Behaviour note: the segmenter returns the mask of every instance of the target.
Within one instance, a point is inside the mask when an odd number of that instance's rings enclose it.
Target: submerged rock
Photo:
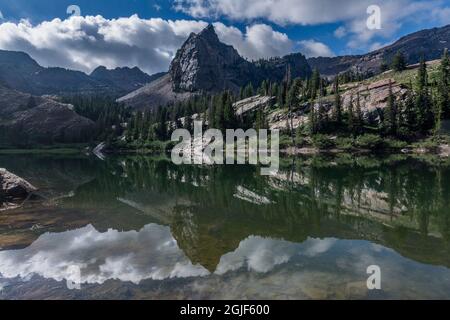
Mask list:
[[[11,173],[4,168],[0,168],[0,199],[4,198],[9,199],[24,199],[34,192],[38,190],[38,189],[25,180]]]

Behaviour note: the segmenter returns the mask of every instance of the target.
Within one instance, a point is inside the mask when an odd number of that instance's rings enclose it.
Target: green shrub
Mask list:
[[[407,147],[408,145],[408,143],[404,141],[392,139],[386,139],[385,142],[386,146],[391,149],[403,149]]]
[[[382,149],[384,145],[383,140],[380,136],[371,134],[366,134],[357,137],[355,142],[356,146],[360,148],[365,149],[373,150]]]
[[[308,141],[307,140],[303,135],[297,135],[296,138],[296,145],[299,147],[301,147],[307,144]]]
[[[287,148],[292,147],[292,138],[290,136],[286,135],[282,135],[280,136],[279,145],[281,150],[282,148],[282,150]]]
[[[312,137],[312,142],[313,146],[321,150],[330,149],[336,146],[336,141],[331,139],[329,136],[320,134],[317,134]]]
[[[336,139],[336,146],[341,149],[345,150],[349,150],[353,148],[354,146],[354,139],[346,137],[340,137]]]
[[[153,153],[161,153],[165,151],[165,145],[163,142],[159,141],[150,141],[145,143],[145,149]]]
[[[413,147],[416,148],[422,148],[431,151],[433,151],[437,149],[440,143],[430,138],[413,144]]]

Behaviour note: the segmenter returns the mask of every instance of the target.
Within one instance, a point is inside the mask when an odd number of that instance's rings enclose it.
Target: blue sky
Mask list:
[[[450,0],[267,0],[263,3],[259,0],[63,0],[0,0],[0,49],[26,51],[43,65],[56,64],[89,72],[98,64],[114,67],[124,64],[131,66],[137,65],[149,73],[165,70],[177,48],[190,32],[197,32],[206,23],[215,23],[221,40],[235,46],[241,54],[250,59],[284,54],[298,50],[309,56],[325,56],[364,53],[388,44],[409,33],[426,28],[440,26],[450,23]],[[379,5],[381,12],[381,30],[368,30],[365,23],[368,17],[366,10],[370,4]],[[79,5],[83,21],[75,19],[69,24],[70,16],[66,12],[69,5]],[[87,16],[101,16],[103,20],[91,20]],[[179,21],[190,22],[181,26],[170,24]],[[136,50],[127,61],[125,53]],[[86,61],[86,57],[96,57],[91,61]],[[117,22],[118,17],[128,19]],[[129,19],[136,14],[139,18]],[[148,41],[147,47],[141,44]],[[155,18],[163,19],[156,22]]]

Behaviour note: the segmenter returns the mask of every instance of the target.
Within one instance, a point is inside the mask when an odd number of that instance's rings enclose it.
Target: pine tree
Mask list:
[[[347,110],[347,126],[349,131],[353,133],[354,133],[355,123],[355,119],[353,103],[353,95],[351,95],[349,103]]]
[[[415,107],[415,102],[414,97],[412,93],[412,90],[408,90],[406,96],[401,105],[401,108],[399,108],[399,130],[401,130],[402,136],[410,136],[416,131],[418,126],[417,123],[417,113]],[[412,85],[409,86],[412,88]]]
[[[262,106],[258,108],[256,119],[256,124],[255,126],[257,130],[263,129],[267,129],[268,126],[267,121],[265,115],[264,109]]]
[[[433,117],[432,103],[430,97],[428,87],[428,79],[427,66],[425,61],[423,57],[421,59],[417,77],[416,92],[416,97],[415,106],[417,113],[417,123],[420,131],[424,133],[433,127],[434,124]]]
[[[279,89],[279,87],[277,83],[273,83],[271,87],[271,95],[275,97],[278,97]]]
[[[319,106],[316,119],[316,123],[317,131],[320,133],[324,133],[327,131],[328,127],[329,117],[328,119],[328,114],[321,100],[320,99],[318,104]]]
[[[385,134],[395,136],[397,135],[398,122],[397,119],[398,114],[397,113],[397,103],[396,103],[392,88],[392,84],[393,83],[389,82],[389,93],[388,98],[387,105],[384,111],[385,115],[384,116],[384,122],[383,126],[384,128]]]
[[[357,94],[356,107],[355,122],[354,120],[355,126],[354,133],[357,134],[361,134],[364,128],[364,122],[363,115],[361,107],[360,98],[360,93],[358,92]]]
[[[441,129],[442,123],[441,121],[442,117],[442,103],[441,105],[440,101],[437,101],[435,105],[436,107],[435,114],[434,116],[435,122],[433,130],[433,135],[434,139],[437,139],[439,135]]]
[[[317,132],[317,123],[315,106],[314,101],[311,101],[311,110],[309,114],[309,121],[310,133],[312,134],[316,134]]]
[[[438,99],[437,101],[439,111],[440,109],[440,114],[446,118],[450,118],[450,93],[449,95],[450,87],[450,61],[447,48],[441,60],[440,70],[438,84]]]
[[[320,74],[317,68],[315,68],[312,75],[311,82],[311,98],[315,99],[319,93],[320,88],[321,78]]]
[[[250,83],[245,87],[244,92],[244,98],[248,98],[254,96],[254,90],[253,85],[254,84]]]
[[[244,88],[242,87],[240,87],[239,96],[239,100],[243,100],[244,98]]]
[[[214,120],[215,128],[221,130],[227,129],[226,128],[226,126],[224,118],[224,106],[223,102],[222,95],[219,94],[215,96],[214,101],[214,106],[215,104],[214,111],[215,109]]]
[[[334,100],[334,104],[333,119],[336,123],[338,127],[340,127],[342,123],[342,103],[340,93],[339,82],[339,78],[337,75],[335,78],[334,89],[335,93]]]
[[[237,123],[233,106],[232,96],[230,92],[227,91],[222,94],[223,116],[224,125],[224,129],[234,129]]]
[[[290,87],[288,91],[287,98],[287,104],[290,106],[296,106],[300,103],[299,94],[300,96],[301,84],[301,80],[299,79],[295,79]]]
[[[392,69],[397,72],[399,72],[405,70],[407,65],[406,64],[406,59],[403,53],[399,51],[398,51],[394,57],[393,60],[392,65]]]
[[[387,62],[385,61],[387,60],[383,60],[380,65],[380,72],[382,72],[382,73],[389,70],[389,66]]]
[[[159,140],[164,141],[167,139],[167,110],[166,108],[162,108],[160,107],[158,111],[158,120],[157,137]]]

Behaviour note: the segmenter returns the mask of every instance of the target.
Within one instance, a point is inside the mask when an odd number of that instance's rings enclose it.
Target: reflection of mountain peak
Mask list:
[[[206,268],[209,272],[213,273],[216,269],[222,256],[228,252],[232,252],[238,247],[241,237],[232,237],[224,236],[223,231],[223,225],[225,221],[219,217],[214,221],[210,221],[210,223],[201,223],[204,221],[199,221],[203,216],[195,209],[197,208],[191,208],[197,212],[192,214],[189,207],[179,208],[170,226],[172,234],[176,240],[178,245],[189,258],[193,264],[199,264]]]
[[[74,197],[58,201],[56,208],[45,215],[28,213],[27,220],[33,215],[33,224],[38,224],[46,227],[35,231],[35,235],[51,230],[64,230],[92,223],[98,231],[106,231],[110,228],[121,230],[138,230],[152,222],[168,227],[178,246],[194,265],[198,264],[214,273],[224,255],[236,251],[242,241],[253,236],[281,239],[295,243],[303,243],[309,238],[329,238],[365,240],[392,248],[406,257],[425,263],[450,266],[450,256],[445,242],[448,237],[445,223],[437,224],[446,210],[438,204],[446,201],[436,201],[436,197],[446,197],[446,193],[430,195],[442,181],[447,181],[450,173],[447,167],[439,169],[441,180],[431,175],[417,184],[408,183],[410,175],[418,178],[416,168],[421,166],[419,162],[397,163],[391,167],[380,161],[379,167],[370,158],[370,172],[366,166],[342,165],[296,169],[297,176],[294,172],[283,171],[276,177],[260,177],[250,167],[200,168],[191,166],[179,167],[169,162],[137,158],[128,158],[119,164],[114,161],[94,164],[86,158],[75,165],[71,162],[72,168],[77,168],[76,176],[95,175],[94,180],[77,186]],[[10,163],[21,167],[20,175],[37,185],[36,177],[30,180],[30,172],[43,175],[48,178],[47,190],[61,185],[54,178],[58,162],[63,170],[67,166],[63,159],[41,161],[27,157],[13,156]],[[404,206],[414,205],[418,194],[422,195],[421,201],[434,210],[423,212],[420,219],[407,210],[397,211]],[[393,171],[401,169],[403,173],[398,179],[393,206],[385,206],[390,196],[390,183]],[[266,196],[272,203],[243,200],[234,197],[238,189],[255,199],[262,195]],[[74,225],[70,220],[79,211],[83,221]],[[52,224],[55,217],[59,217],[57,228]],[[427,229],[433,230],[433,236],[428,236]],[[75,214],[69,215],[65,213],[70,209]],[[52,175],[44,174],[53,169]],[[351,170],[352,179],[347,178]],[[361,158],[358,163],[364,164]]]

